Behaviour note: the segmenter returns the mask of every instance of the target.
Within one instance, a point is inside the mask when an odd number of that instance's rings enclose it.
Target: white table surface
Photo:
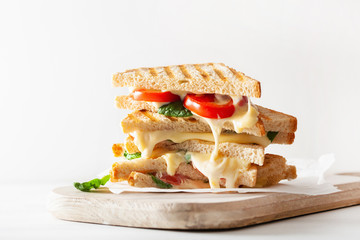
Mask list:
[[[158,240],[163,239],[167,240],[178,239],[237,239],[241,238],[254,239],[291,239],[338,239],[346,237],[346,239],[360,239],[360,205],[314,214],[283,220],[258,225],[234,230],[212,231],[182,231],[162,230],[144,229],[90,224],[64,221],[54,218],[46,209],[47,197],[50,191],[58,185],[18,185],[15,184],[2,186],[0,210],[0,240],[11,239],[85,239],[89,240],[94,239],[98,240],[107,239],[144,239],[149,240],[154,239]]]

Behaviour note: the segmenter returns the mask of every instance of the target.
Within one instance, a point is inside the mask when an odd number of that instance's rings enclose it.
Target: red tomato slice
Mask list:
[[[184,102],[184,106],[191,111],[203,117],[214,119],[225,118],[231,117],[235,111],[235,108],[233,104],[233,100],[229,97],[229,101],[223,104],[216,103],[215,94],[188,94],[185,98]]]
[[[240,107],[248,103],[248,98],[245,96],[243,96],[241,100],[240,100],[238,104]]]
[[[179,185],[187,179],[189,178],[185,176],[180,174],[175,174],[174,176],[168,175],[163,175],[160,179],[165,182],[173,185]]]
[[[168,91],[164,92],[156,90],[138,89],[136,90],[134,90],[134,92],[132,94],[133,99],[137,101],[159,102],[171,102],[180,101],[181,99],[179,96],[172,93]]]

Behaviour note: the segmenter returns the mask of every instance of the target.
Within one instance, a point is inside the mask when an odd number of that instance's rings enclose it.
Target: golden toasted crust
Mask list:
[[[264,125],[266,131],[272,131],[283,132],[292,133],[296,132],[297,128],[297,118],[293,116],[280,112],[270,109],[257,105],[257,106],[259,113],[259,117],[262,121]]]
[[[112,149],[113,152],[115,157],[119,157],[123,156],[125,149],[124,150],[124,145],[122,144],[113,144]]]
[[[287,179],[289,180],[294,179],[297,177],[296,171],[296,167],[291,165],[287,165],[286,163],[286,159],[280,156],[272,154],[266,154],[266,155],[263,167],[258,167],[256,186],[257,187],[263,187],[272,185],[277,184],[280,180]]]
[[[294,133],[290,133],[278,132],[278,133],[272,142],[272,144],[291,144],[293,143],[295,138],[295,134]]]
[[[296,167],[286,164],[286,160],[282,157],[277,155],[267,154],[265,156],[265,162],[263,166],[259,166],[252,164],[247,170],[242,171],[237,180],[235,185],[249,187],[263,187],[276,184],[283,179],[296,179]],[[149,174],[160,175],[166,174],[166,161],[160,157],[156,159],[145,159],[140,161],[146,166],[142,167],[129,161],[126,163],[115,163],[111,171],[111,181],[115,182],[122,181],[128,181],[130,185],[137,187],[157,187]],[[182,163],[176,171],[176,173],[195,181],[207,181],[208,179],[197,170],[193,168],[191,164]],[[220,184],[223,188],[226,183],[226,179],[221,179]],[[183,188],[180,186],[175,186],[178,188]],[[208,185],[201,187],[209,187]]]
[[[139,187],[139,188],[152,187],[156,188],[157,186],[149,174],[140,173],[140,172],[133,171],[129,176],[128,180],[127,180],[130,186]]]
[[[206,63],[204,64],[194,64],[176,65],[161,67],[132,69],[127,71],[113,74],[113,85],[116,87],[131,87],[162,90],[174,90],[187,91],[195,93],[216,93],[236,96],[241,95],[259,98],[261,95],[261,91],[260,82],[247,76],[246,75],[231,68],[222,63]]]

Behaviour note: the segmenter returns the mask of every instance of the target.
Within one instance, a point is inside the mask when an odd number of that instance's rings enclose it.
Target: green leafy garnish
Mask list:
[[[177,102],[172,102],[168,104],[162,106],[158,109],[158,113],[166,116],[175,117],[189,117],[193,115],[190,110],[186,109],[183,105],[182,101],[175,101]]]
[[[100,187],[101,185],[105,185],[109,180],[110,179],[110,175],[107,175],[100,179],[96,178],[90,181],[81,183],[77,182],[74,182],[74,187],[81,191],[88,192],[93,188],[96,189]]]
[[[140,158],[141,156],[141,152],[131,153],[133,154],[131,154],[126,151],[124,153],[124,157],[129,160],[136,159],[136,158]]]
[[[173,187],[171,184],[167,183],[152,175],[150,175],[155,184],[160,188],[165,189],[169,189]]]
[[[185,154],[184,157],[186,161],[187,164],[190,164],[191,162],[191,155],[189,154]]]
[[[268,139],[272,142],[275,138],[277,136],[278,132],[270,131],[268,131],[267,134]]]

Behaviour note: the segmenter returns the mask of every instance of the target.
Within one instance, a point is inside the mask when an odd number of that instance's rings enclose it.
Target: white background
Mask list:
[[[123,136],[119,124],[127,112],[114,108],[114,96],[126,93],[126,89],[113,89],[111,85],[111,73],[131,68],[186,63],[223,62],[260,81],[262,85],[262,98],[253,100],[258,104],[291,114],[298,118],[298,128],[295,143],[289,146],[272,146],[269,151],[289,157],[316,158],[325,153],[334,152],[337,159],[335,170],[360,171],[359,145],[360,59],[360,2],[356,1],[133,1],[1,1],[0,6],[0,151],[0,180],[20,182],[71,182],[77,180],[87,180],[108,167],[115,161],[111,149],[112,144],[122,141]]]

